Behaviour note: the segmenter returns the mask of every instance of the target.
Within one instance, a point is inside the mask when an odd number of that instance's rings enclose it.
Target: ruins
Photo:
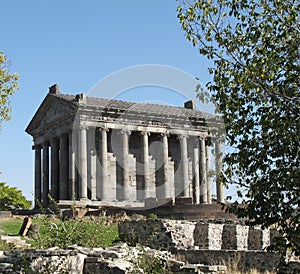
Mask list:
[[[170,201],[174,202],[176,197],[184,198],[192,204],[212,204],[212,188],[211,167],[215,168],[215,175],[221,171],[221,142],[216,133],[220,122],[217,117],[197,110],[193,101],[187,101],[183,107],[178,107],[154,104],[129,102],[107,99],[89,97],[84,94],[73,95],[61,94],[57,84],[49,88],[49,92],[43,101],[26,129],[27,133],[33,137],[35,156],[35,182],[34,191],[35,199],[41,202],[43,206],[49,206],[49,194],[60,205],[71,205],[75,203],[79,205],[111,206],[120,205],[136,207],[144,207],[148,200],[154,199],[166,202]],[[216,184],[216,199],[218,203],[224,203],[224,193],[223,186]],[[211,164],[211,147],[214,147],[214,164]]]

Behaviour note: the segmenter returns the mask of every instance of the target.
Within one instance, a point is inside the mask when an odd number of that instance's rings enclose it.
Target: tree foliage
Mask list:
[[[5,56],[1,50],[0,51],[0,126],[3,121],[7,121],[11,119],[11,113],[10,102],[9,100],[10,96],[14,94],[18,87],[18,75],[15,73],[10,73],[8,69],[8,64],[6,56]]]
[[[8,210],[10,211],[16,209],[29,209],[31,206],[31,202],[27,200],[26,199],[22,194],[22,191],[14,187],[9,187],[6,183],[2,182],[0,182],[0,210]]]
[[[213,75],[213,81],[207,84],[207,92],[199,92],[199,98],[206,100],[209,96],[217,103],[226,128],[226,142],[232,148],[224,153],[225,168],[222,181],[237,185],[242,208],[236,201],[231,208],[240,217],[249,217],[249,224],[260,224],[267,228],[277,224],[285,239],[280,246],[285,251],[287,247],[299,252],[300,244],[299,208],[300,204],[300,100],[299,83],[300,79],[299,38],[300,24],[299,20],[300,8],[299,0],[203,0],[187,1],[181,0],[178,9],[178,17],[188,39],[198,48],[200,53],[213,61],[214,66],[208,70]]]

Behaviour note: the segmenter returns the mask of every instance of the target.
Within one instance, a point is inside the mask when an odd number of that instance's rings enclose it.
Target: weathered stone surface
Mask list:
[[[249,250],[263,250],[268,246],[270,245],[270,231],[265,229],[265,230],[260,229],[262,228],[256,227],[249,227],[248,247]]]
[[[198,248],[202,249],[219,250],[222,248],[222,238],[223,224],[206,223],[198,222],[195,227],[194,235],[195,241],[195,245],[200,247]]]
[[[214,273],[223,274],[221,266],[190,265],[186,266],[184,262],[176,260],[174,255],[165,251],[159,251],[148,248],[142,248],[130,247],[125,244],[121,244],[113,247],[105,248],[100,248],[89,249],[73,245],[70,249],[64,250],[57,248],[53,248],[45,250],[23,250],[25,251],[15,250],[8,251],[0,253],[0,269],[1,273],[50,273],[57,274],[61,273],[84,274],[104,274],[108,273],[115,274],[144,273],[140,268],[144,266],[140,262],[140,258],[144,258],[144,262],[149,265],[149,260],[157,258],[168,263],[169,268],[172,273]],[[190,270],[201,271],[202,272],[191,272]]]
[[[163,223],[159,220],[141,220],[139,221],[126,221],[122,222],[119,226],[119,237],[124,241],[131,245],[135,246],[137,243],[162,250],[170,250],[176,246],[172,241],[171,233],[167,231],[167,230]]]
[[[30,246],[30,244],[27,244],[25,240],[22,240],[20,236],[6,236],[2,235],[1,237],[0,235],[0,240],[12,245],[13,246],[17,248],[29,248]]]
[[[248,235],[249,227],[245,226],[237,225],[229,225],[225,224],[223,228],[222,237],[222,249],[227,250],[247,250],[248,248]]]
[[[226,263],[230,266],[240,270],[248,271],[252,269],[256,269],[260,271],[274,271],[279,261],[279,255],[274,253],[270,253],[261,251],[251,251],[221,250],[178,250],[177,254],[178,254],[180,258],[193,264],[206,264],[204,265],[222,264]]]
[[[187,249],[193,248],[215,250],[262,250],[269,245],[269,231],[258,228],[251,228],[245,225],[221,223],[218,220],[217,223],[200,221],[199,222],[174,220],[158,219],[160,220],[148,220],[126,221],[119,224],[119,233],[122,240],[132,245],[139,243],[153,248],[162,250]]]

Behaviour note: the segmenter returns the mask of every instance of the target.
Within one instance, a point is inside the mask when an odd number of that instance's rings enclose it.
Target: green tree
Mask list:
[[[181,0],[178,9],[178,17],[187,38],[198,48],[200,53],[212,61],[213,65],[209,70],[213,80],[207,84],[207,91],[198,91],[199,99],[206,100],[210,98],[217,103],[219,112],[223,117],[226,130],[226,142],[232,148],[224,153],[224,171],[221,182],[234,184],[238,187],[239,203],[235,201],[230,209],[240,217],[249,217],[249,224],[260,224],[264,227],[279,226],[283,240],[278,246],[284,253],[287,248],[300,252],[300,233],[299,216],[300,196],[300,94],[299,89],[300,71],[299,47],[300,43],[299,30],[300,0],[203,0],[187,1]]]
[[[15,93],[15,92],[18,88],[18,75],[15,73],[10,73],[8,69],[8,64],[6,56],[5,56],[1,50],[0,51],[0,126],[3,121],[7,121],[11,119],[11,112],[10,103],[9,99],[11,95]]]
[[[22,194],[22,191],[17,189],[16,187],[9,187],[6,183],[2,182],[0,182],[0,210],[4,210],[25,209],[29,209],[31,206],[31,202],[27,200],[26,199]]]

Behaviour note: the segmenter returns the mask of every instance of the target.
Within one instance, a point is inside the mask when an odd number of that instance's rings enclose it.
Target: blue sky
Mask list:
[[[0,47],[11,62],[10,71],[19,73],[20,79],[20,88],[11,99],[11,105],[13,109],[13,120],[3,123],[0,133],[0,181],[5,181],[11,186],[15,186],[21,189],[27,198],[32,199],[33,181],[33,163],[32,138],[24,131],[52,84],[58,83],[62,93],[75,94],[88,91],[97,83],[108,75],[127,67],[145,64],[159,64],[173,67],[200,78],[201,83],[206,83],[210,78],[207,71],[208,63],[186,39],[178,21],[176,10],[178,2],[174,0],[143,0],[112,1],[89,0],[85,1],[71,0],[33,0],[27,1],[1,0],[1,30]],[[160,92],[152,92],[150,87],[139,89],[139,96],[128,94],[119,98],[130,100],[149,100],[149,94],[159,97]],[[182,106],[184,102],[180,96],[171,98],[174,94],[168,94],[163,98],[150,98],[151,100],[164,101],[168,99],[174,104]]]

